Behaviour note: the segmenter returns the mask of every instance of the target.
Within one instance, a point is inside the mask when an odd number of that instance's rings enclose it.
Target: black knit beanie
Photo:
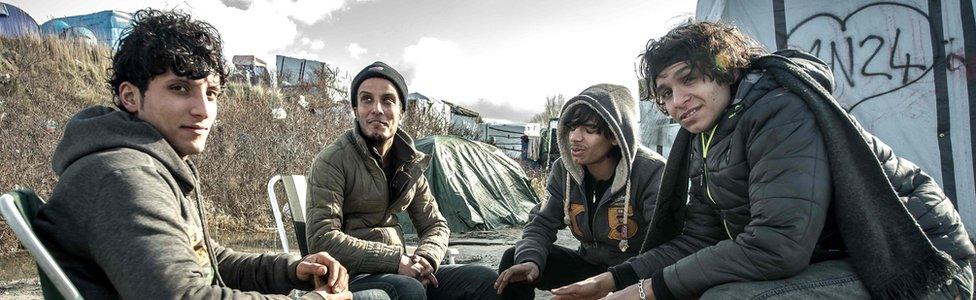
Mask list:
[[[367,79],[377,77],[383,78],[389,80],[394,86],[399,94],[399,99],[402,113],[406,111],[406,105],[407,87],[402,76],[393,68],[383,62],[377,61],[361,70],[352,80],[350,92],[352,106],[357,108],[357,96],[359,86]]]

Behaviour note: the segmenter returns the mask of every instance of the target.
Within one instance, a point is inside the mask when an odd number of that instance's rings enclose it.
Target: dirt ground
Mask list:
[[[485,265],[496,269],[506,248],[512,247],[521,236],[521,229],[503,229],[494,231],[473,232],[452,236],[451,241],[451,247],[458,249],[460,254],[456,259],[456,263]],[[14,254],[0,257],[0,299],[42,299],[39,283],[36,276],[36,268],[26,252],[19,252]],[[268,233],[266,238],[263,234],[245,234],[218,236],[217,240],[236,250],[251,252],[277,252],[281,250],[275,241],[273,234]],[[567,229],[559,232],[556,244],[574,249],[579,246],[579,242],[575,240]],[[537,291],[536,299],[546,299],[552,295],[544,291]],[[407,236],[408,243],[416,240],[416,236]]]

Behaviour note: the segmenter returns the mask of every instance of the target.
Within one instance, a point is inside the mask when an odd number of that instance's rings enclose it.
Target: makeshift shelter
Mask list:
[[[91,31],[99,43],[114,48],[118,46],[117,44],[125,30],[129,29],[133,20],[132,14],[125,12],[110,10],[84,15],[71,16],[52,19],[41,25],[46,34],[61,36],[65,30],[73,28],[84,28]],[[70,26],[66,29],[61,23]]]
[[[39,31],[38,25],[35,20],[29,14],[17,7],[12,5],[0,2],[0,36],[14,37],[28,35],[37,35]]]
[[[270,74],[268,70],[267,65],[263,60],[252,55],[233,55],[232,61],[237,72],[242,75],[245,82],[251,85],[257,85],[270,84]]]
[[[510,157],[515,158],[520,157],[523,150],[521,141],[522,136],[526,135],[525,125],[518,123],[502,124],[482,123],[479,127],[478,139],[493,145],[502,150]]]
[[[449,121],[451,117],[451,106],[441,101],[416,92],[412,92],[407,95],[407,100],[408,110],[426,115],[437,120],[441,120],[445,122]]]
[[[72,26],[60,20],[53,20],[44,23],[39,26],[40,30],[43,35],[50,36],[58,36],[67,29]]]
[[[950,1],[882,2],[862,0],[840,1],[790,1],[784,0],[750,1],[702,0],[697,5],[696,18],[700,20],[722,21],[736,25],[772,51],[789,48],[809,51],[827,63],[834,73],[835,89],[833,93],[842,106],[855,116],[865,128],[891,146],[896,154],[915,163],[936,180],[959,211],[971,237],[976,231],[976,194],[974,178],[974,160],[976,132],[970,128],[976,124],[976,68],[976,63],[976,14],[972,0]],[[662,126],[663,130],[678,130],[674,127]]]
[[[75,27],[70,27],[62,31],[59,36],[63,39],[74,39],[81,40],[89,45],[93,46],[98,43],[97,38],[92,31],[85,27],[77,26]]]
[[[520,226],[527,222],[528,213],[539,201],[539,197],[532,188],[528,179],[519,165],[500,150],[490,145],[453,136],[430,136],[415,141],[418,150],[430,156],[430,164],[425,173],[431,192],[436,199],[441,213],[447,220],[452,233],[459,233],[478,230],[488,230],[511,226]],[[404,212],[397,216],[404,232],[413,233],[415,230],[410,219]]]

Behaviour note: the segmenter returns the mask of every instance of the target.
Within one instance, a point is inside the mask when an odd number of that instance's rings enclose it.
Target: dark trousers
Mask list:
[[[390,299],[463,299],[467,300],[488,299],[496,299],[496,294],[493,286],[498,274],[488,266],[470,265],[442,265],[435,273],[439,286],[426,288],[417,280],[411,277],[397,274],[365,274],[357,276],[350,282],[350,290],[354,292],[363,290],[376,289],[385,291]]]
[[[536,288],[543,290],[550,290],[577,282],[607,271],[607,266],[594,265],[582,259],[575,250],[559,246],[553,245],[550,250],[546,263],[546,269],[542,271],[538,279],[532,283],[522,282],[508,284],[502,295],[502,299],[534,299]],[[499,274],[514,265],[514,256],[515,248],[511,247],[505,251],[499,266]]]

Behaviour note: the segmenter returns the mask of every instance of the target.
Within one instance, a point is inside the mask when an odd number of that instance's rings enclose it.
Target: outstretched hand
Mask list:
[[[532,262],[527,262],[515,265],[504,271],[499,275],[494,285],[497,294],[502,294],[506,286],[511,283],[524,282],[534,282],[539,276],[540,272],[538,266]]]

